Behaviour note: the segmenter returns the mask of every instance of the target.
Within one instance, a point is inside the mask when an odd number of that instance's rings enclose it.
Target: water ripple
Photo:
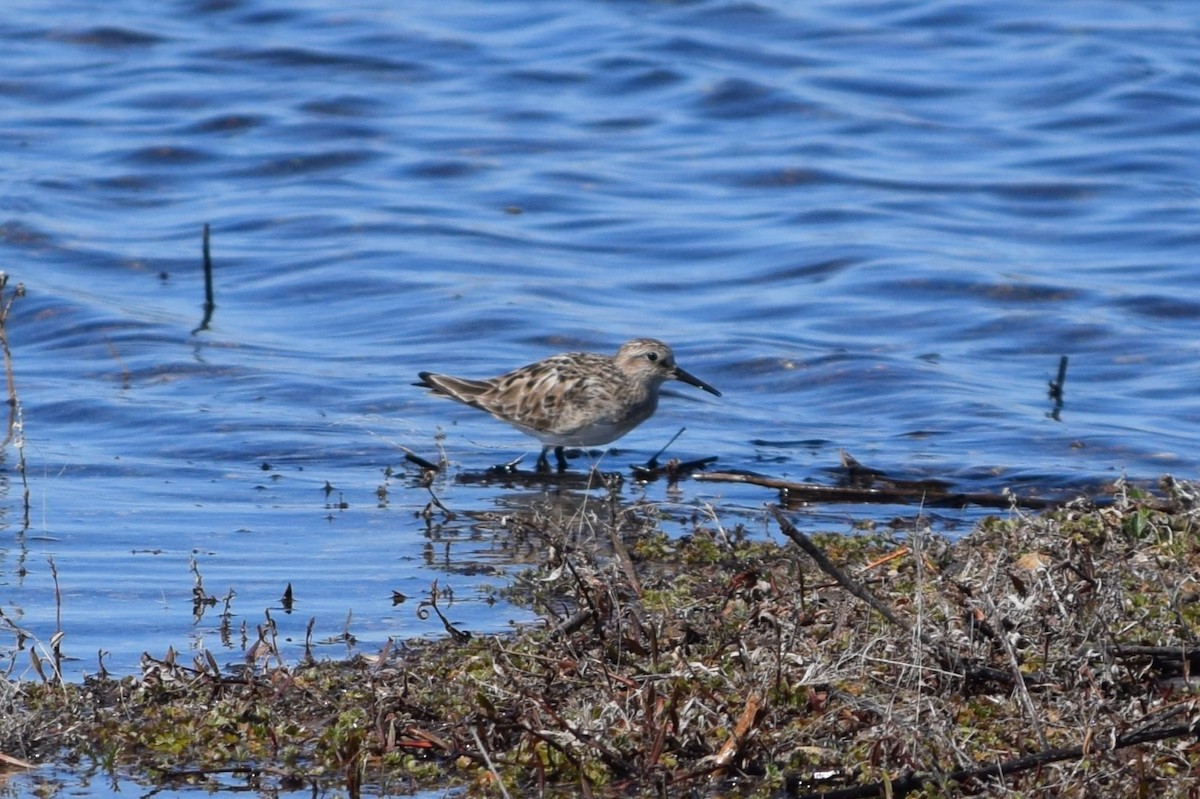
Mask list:
[[[126,538],[172,554],[120,565],[145,575],[145,590],[111,613],[138,619],[167,592],[186,607],[191,550],[256,565],[238,578],[277,595],[290,567],[315,580],[313,613],[345,619],[341,590],[304,565],[318,551],[332,574],[356,572],[366,641],[425,632],[419,621],[371,603],[393,579],[418,583],[442,571],[409,561],[430,535],[414,515],[429,499],[404,467],[402,446],[475,469],[537,447],[486,416],[432,400],[409,384],[421,368],[487,376],[566,348],[611,351],[633,335],[658,335],[674,344],[683,364],[725,392],[720,402],[674,391],[652,420],[622,441],[621,463],[647,458],[683,426],[676,454],[719,455],[721,465],[824,480],[840,449],[892,474],[949,477],[967,490],[1094,485],[1122,473],[1147,482],[1166,469],[1194,477],[1200,365],[1200,161],[1195,154],[1200,115],[1194,16],[1186,3],[984,4],[947,0],[793,3],[710,0],[669,4],[355,3],[196,0],[167,7],[117,0],[98,19],[93,3],[69,0],[54,9],[18,1],[1,18],[4,191],[0,198],[0,269],[27,288],[8,322],[34,480],[54,554],[89,576]],[[493,508],[501,490],[444,484],[444,499],[463,511]],[[189,614],[165,620],[133,649],[160,651],[191,631]],[[215,303],[206,329],[201,229],[210,224]],[[1064,404],[1055,416],[1046,390],[1062,355],[1070,356]],[[755,509],[765,497],[736,490],[711,499]],[[103,594],[100,575],[74,582],[88,598]],[[330,540],[373,557],[340,562]],[[349,508],[329,508],[324,484],[336,485]],[[103,647],[100,628],[68,637]],[[391,505],[381,508],[377,492],[391,473]],[[497,624],[481,603],[473,621]]]

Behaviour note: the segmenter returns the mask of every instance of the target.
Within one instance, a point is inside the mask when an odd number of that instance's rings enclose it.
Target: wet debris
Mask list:
[[[436,614],[449,634],[438,641],[388,642],[377,655],[289,663],[279,656],[270,617],[247,640],[248,660],[234,673],[219,668],[211,655],[146,657],[137,677],[8,683],[0,750],[22,761],[84,758],[157,788],[185,782],[222,790],[331,790],[353,795],[458,788],[473,796],[711,796],[776,797],[1088,795],[1190,797],[1200,768],[1200,697],[1194,675],[1200,659],[1200,492],[1195,484],[1169,479],[1156,494],[1119,483],[1105,505],[1082,500],[1035,515],[1018,509],[987,519],[962,540],[949,541],[922,531],[852,535],[802,532],[793,511],[775,505],[761,517],[770,534],[753,539],[721,525],[719,509],[693,507],[685,535],[667,536],[661,521],[681,511],[649,503],[615,504],[579,527],[578,518],[531,507],[506,517],[544,558],[513,581],[505,596],[533,607],[545,621],[504,635],[480,635],[458,628],[442,609],[453,598],[435,584],[419,603],[420,612]]]

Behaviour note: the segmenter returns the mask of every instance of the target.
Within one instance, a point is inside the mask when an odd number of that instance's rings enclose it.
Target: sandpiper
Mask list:
[[[580,352],[555,355],[491,379],[476,380],[420,371],[421,382],[414,385],[430,388],[435,395],[443,396],[482,410],[540,440],[543,446],[537,465],[539,471],[550,470],[547,452],[553,447],[559,472],[568,467],[563,448],[599,446],[616,440],[652,416],[657,407],[659,387],[667,380],[681,380],[719,397],[721,392],[676,365],[672,349],[657,339],[642,338],[629,341],[613,356]]]

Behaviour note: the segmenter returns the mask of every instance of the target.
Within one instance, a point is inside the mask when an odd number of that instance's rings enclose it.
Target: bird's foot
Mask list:
[[[546,446],[542,451],[538,459],[536,469],[538,473],[549,473],[552,469],[547,454],[552,447]],[[567,471],[568,467],[568,462],[565,456],[563,446],[557,446],[553,448],[556,461],[556,471],[560,473]]]

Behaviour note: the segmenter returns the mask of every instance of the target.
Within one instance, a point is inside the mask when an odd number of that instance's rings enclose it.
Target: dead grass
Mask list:
[[[93,679],[82,685],[21,684],[20,712],[29,723],[11,728],[4,745],[17,756],[86,759],[159,786],[183,781],[263,789],[301,786],[398,793],[425,787],[466,786],[474,795],[679,795],[691,789],[757,796],[1192,796],[1200,763],[1194,669],[1200,662],[1200,507],[1195,486],[1168,480],[1154,497],[1119,485],[1110,503],[991,519],[955,544],[932,536],[803,536],[777,509],[769,516],[796,545],[747,540],[710,508],[693,508],[691,535],[672,540],[661,532],[659,506],[599,501],[581,506],[541,505],[499,519],[517,548],[543,555],[507,592],[543,614],[546,623],[505,636],[472,637],[461,630],[436,643],[412,643],[351,661],[268,665],[242,675],[222,674],[210,660],[147,659],[140,678]]]

